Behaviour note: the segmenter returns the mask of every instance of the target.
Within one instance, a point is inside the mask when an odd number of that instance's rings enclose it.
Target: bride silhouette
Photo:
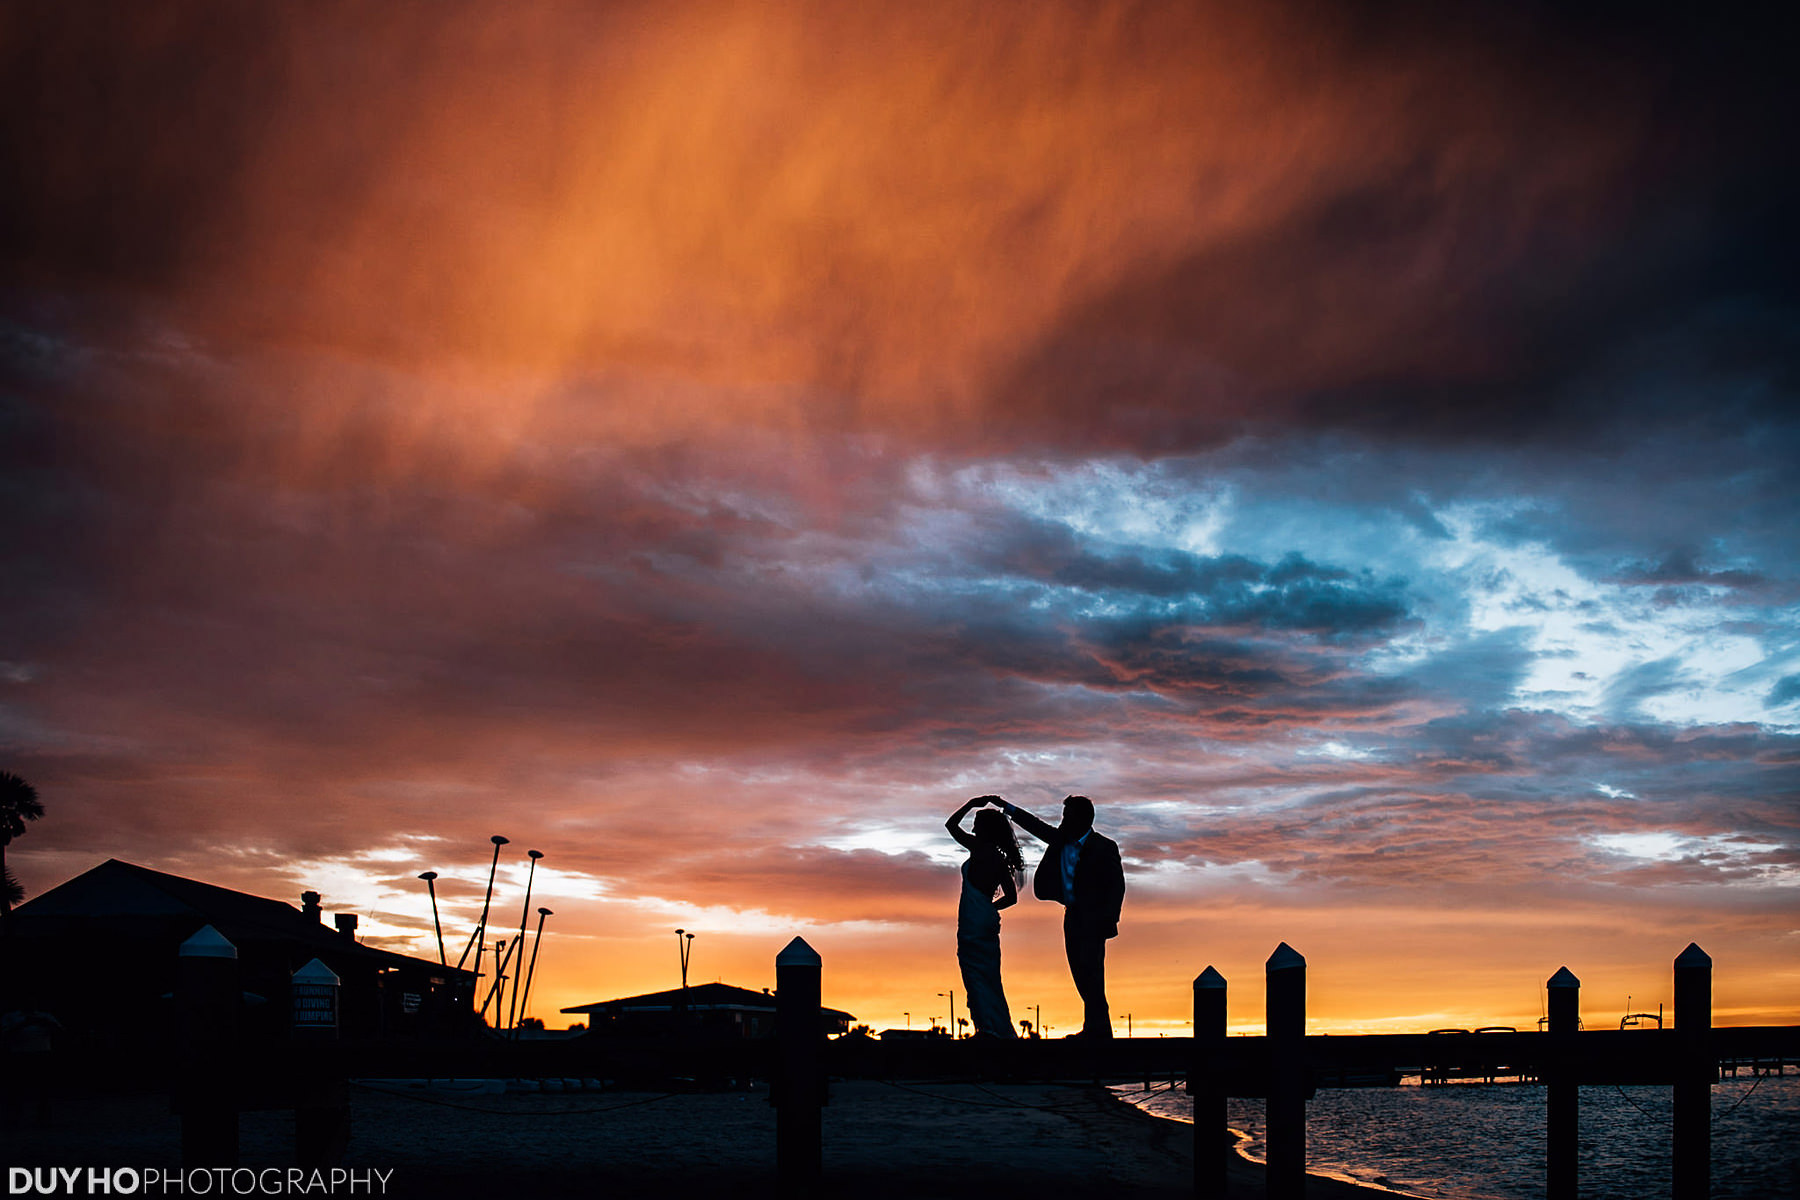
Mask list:
[[[977,1036],[1016,1038],[1000,979],[999,911],[1015,904],[1024,869],[1021,854],[1007,817],[996,809],[983,809],[974,819],[972,834],[960,826],[966,813],[986,802],[986,797],[969,800],[945,821],[947,830],[970,854],[961,867],[962,881],[957,933],[958,957],[969,1011]]]

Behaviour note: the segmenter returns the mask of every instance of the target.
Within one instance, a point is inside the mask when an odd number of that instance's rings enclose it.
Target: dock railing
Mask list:
[[[1228,1097],[1265,1099],[1267,1194],[1270,1200],[1301,1200],[1306,1178],[1306,1105],[1316,1088],[1346,1081],[1426,1073],[1449,1057],[1461,1064],[1479,1064],[1465,1078],[1493,1078],[1501,1073],[1547,1087],[1545,1193],[1553,1200],[1579,1195],[1580,1087],[1595,1084],[1669,1085],[1674,1093],[1671,1193],[1675,1200],[1704,1200],[1710,1193],[1711,1093],[1721,1061],[1778,1064],[1800,1058],[1800,1026],[1711,1028],[1711,958],[1692,943],[1674,960],[1675,1025],[1674,1029],[1582,1030],[1578,978],[1564,966],[1549,979],[1549,1022],[1545,1033],[1495,1029],[1456,1034],[1306,1035],[1306,960],[1283,942],[1265,964],[1266,1035],[1227,1036],[1227,980],[1210,965],[1193,982],[1193,1038],[1117,1039],[1110,1042],[902,1043],[891,1048],[867,1046],[835,1062],[844,1071],[921,1072],[941,1080],[963,1073],[970,1078],[1138,1079],[1153,1073],[1186,1073],[1192,1105],[1193,1193],[1204,1200],[1224,1198],[1232,1141],[1225,1122]],[[822,1096],[822,1090],[781,1083],[779,1121],[814,1124],[817,1110],[805,1110],[801,1098]]]
[[[185,1036],[175,1104],[182,1117],[184,1166],[215,1167],[236,1160],[238,1111],[250,1107],[296,1109],[298,1161],[328,1166],[348,1142],[348,1106],[342,1083],[349,1078],[544,1078],[586,1076],[615,1079],[768,1080],[775,1111],[776,1186],[782,1196],[811,1197],[820,1191],[828,1077],[1089,1081],[1185,1077],[1192,1105],[1193,1190],[1203,1200],[1225,1198],[1232,1141],[1225,1122],[1228,1098],[1262,1098],[1266,1103],[1267,1195],[1273,1200],[1300,1200],[1306,1179],[1306,1105],[1316,1089],[1427,1072],[1453,1061],[1467,1080],[1506,1075],[1547,1087],[1545,1193],[1554,1200],[1579,1194],[1580,1086],[1595,1084],[1654,1084],[1674,1089],[1671,1193],[1675,1200],[1705,1200],[1710,1191],[1711,1091],[1721,1064],[1754,1064],[1758,1074],[1800,1061],[1800,1026],[1711,1027],[1712,960],[1692,943],[1674,960],[1674,1028],[1581,1030],[1578,978],[1565,966],[1550,977],[1548,1030],[1375,1035],[1306,1034],[1306,959],[1283,942],[1265,966],[1266,1034],[1227,1036],[1227,980],[1210,965],[1193,982],[1193,1036],[1102,1040],[924,1039],[884,1042],[864,1037],[829,1040],[820,1015],[824,960],[806,941],[795,937],[776,958],[776,1037],[767,1040],[626,1042],[593,1036],[572,1041],[350,1041],[299,1029],[286,1045],[239,1046],[230,1010],[237,993],[235,952],[209,929],[183,947],[183,979],[177,994]],[[326,1023],[309,1009],[305,1024]],[[290,1081],[271,1091],[269,1079]]]

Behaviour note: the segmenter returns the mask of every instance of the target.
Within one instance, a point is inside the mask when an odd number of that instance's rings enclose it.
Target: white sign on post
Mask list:
[[[292,1023],[295,1028],[319,1029],[324,1028],[335,1029],[339,1025],[338,1002],[341,983],[340,978],[316,957],[293,974],[291,987],[292,1001]]]

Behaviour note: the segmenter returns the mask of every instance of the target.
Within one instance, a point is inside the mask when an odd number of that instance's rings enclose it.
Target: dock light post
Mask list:
[[[523,963],[523,941],[525,937],[527,921],[531,908],[531,896],[537,862],[544,856],[540,850],[532,849],[527,851],[530,864],[526,894],[521,916],[517,945],[520,957]],[[511,1007],[508,1022],[509,1027],[516,1023],[521,975],[515,970]]]
[[[500,847],[509,843],[509,839],[499,835],[493,835],[490,839],[494,846],[494,853],[482,912],[476,928],[463,953],[459,958],[458,969],[461,970],[470,950],[481,946],[488,918]],[[477,970],[479,970],[480,951],[477,951]]]
[[[522,1021],[528,1014],[529,996],[535,971],[535,964],[541,944],[545,918],[554,913],[544,906],[537,909],[539,920],[532,948],[530,963],[525,975],[524,996],[519,1009],[519,1017]],[[514,1041],[517,1039],[519,1026],[516,1022],[513,1028]]]
[[[949,999],[950,1017],[949,1029],[953,1040],[955,1036],[955,1025],[956,1021],[955,1010],[954,989],[947,992],[935,994],[941,997],[946,997]]]
[[[426,882],[430,895],[441,965],[447,966],[447,956],[444,946],[440,918],[435,893],[434,881],[439,875],[434,871],[427,871],[420,874],[418,878]]]

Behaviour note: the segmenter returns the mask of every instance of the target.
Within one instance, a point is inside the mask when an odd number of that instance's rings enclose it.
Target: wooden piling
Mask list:
[[[1546,1200],[1576,1200],[1578,1186],[1579,1098],[1574,1049],[1575,1037],[1579,1029],[1579,979],[1564,965],[1548,981],[1548,1034],[1555,1048],[1545,1072],[1547,1089],[1547,1123]]]
[[[1226,1112],[1226,1082],[1223,1074],[1226,1048],[1227,982],[1210,964],[1193,982],[1193,1054],[1188,1077],[1193,1109],[1194,1192],[1198,1200],[1223,1200],[1227,1193],[1227,1166],[1231,1151]]]
[[[211,925],[206,925],[180,945],[176,994],[182,1040],[177,1079],[177,1102],[181,1116],[181,1160],[184,1167],[235,1167],[238,1162],[238,1087],[234,1072],[240,990],[237,948]]]
[[[319,1051],[299,1057],[292,1077],[296,1165],[305,1168],[336,1167],[348,1146],[350,1131],[348,1089],[341,1058],[327,1050],[339,1040],[341,1019],[341,980],[322,960],[315,958],[293,973],[290,980],[290,1033],[296,1044]]]
[[[1677,1038],[1676,1080],[1673,1089],[1673,1200],[1706,1200],[1710,1190],[1711,1092],[1718,1065],[1711,1046],[1711,986],[1712,960],[1697,944],[1691,943],[1674,961],[1674,1021]]]
[[[777,1107],[777,1191],[783,1198],[811,1198],[819,1194],[822,1169],[822,1109],[824,1090],[821,1017],[822,959],[802,938],[795,937],[776,958],[776,1024],[778,1075],[773,1101]]]
[[[1305,981],[1305,959],[1283,941],[1266,962],[1266,1018],[1269,1059],[1268,1097],[1266,1101],[1267,1193],[1269,1200],[1301,1200],[1304,1191],[1306,1150]]]

